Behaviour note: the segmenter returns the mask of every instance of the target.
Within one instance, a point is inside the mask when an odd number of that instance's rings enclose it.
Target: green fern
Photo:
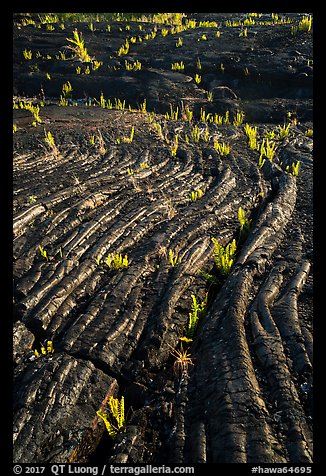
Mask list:
[[[121,254],[117,254],[109,253],[105,261],[107,265],[110,269],[113,269],[118,270],[128,266],[129,262],[126,254],[123,258]]]
[[[211,239],[214,244],[214,259],[217,267],[224,278],[226,278],[230,273],[234,260],[234,255],[236,251],[236,242],[234,238],[225,248],[214,238]]]
[[[189,317],[187,327],[185,333],[185,337],[188,339],[192,339],[193,337],[198,324],[199,319],[204,315],[206,308],[207,304],[207,300],[208,294],[206,293],[204,300],[200,303],[198,303],[196,298],[193,294],[191,295],[192,301],[191,312],[189,313]]]
[[[179,260],[179,256],[177,252],[175,255],[172,249],[169,249],[169,254],[168,252],[169,260],[169,261],[172,267],[175,267],[177,263],[180,263],[181,261],[181,257]]]
[[[250,229],[251,221],[246,217],[244,209],[243,209],[240,207],[239,206],[238,213],[238,219],[240,223],[240,237],[246,237],[248,234]]]
[[[119,431],[125,424],[124,398],[123,395],[120,400],[111,396],[108,403],[109,409],[109,415],[106,413],[99,410],[96,412],[99,417],[103,419],[107,430],[112,438],[116,437]]]

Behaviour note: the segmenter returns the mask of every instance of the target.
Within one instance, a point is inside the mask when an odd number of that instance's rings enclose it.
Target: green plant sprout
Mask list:
[[[214,238],[211,239],[214,244],[214,260],[218,269],[224,278],[225,278],[229,275],[234,261],[234,257],[236,250],[236,242],[234,238],[225,248]]]
[[[129,51],[130,45],[128,40],[127,38],[123,44],[122,44],[117,53],[119,57],[120,56],[123,55],[127,55]]]
[[[310,32],[312,27],[312,16],[310,15],[308,16],[303,16],[298,25],[299,26],[292,26],[291,29],[292,34],[295,35],[299,32]]]
[[[260,159],[265,156],[267,159],[272,160],[274,157],[276,150],[276,143],[270,142],[269,139],[266,138],[265,140],[264,138],[260,147]]]
[[[167,112],[165,115],[165,118],[168,120],[178,120],[179,114],[179,107],[177,106],[175,110],[174,110],[172,105],[170,103],[170,113]]]
[[[15,124],[13,124],[13,133],[16,133],[17,131],[17,125]]]
[[[289,111],[288,113],[287,111],[287,116],[289,119],[290,123],[294,126],[298,124],[298,119],[295,112],[293,112]]]
[[[23,52],[23,55],[26,60],[31,60],[32,58],[32,51],[30,50],[26,50],[26,48]]]
[[[164,139],[164,137],[161,124],[157,122],[152,122],[152,126],[153,126],[156,132],[161,139]]]
[[[197,69],[201,70],[202,68],[201,62],[199,56],[197,59],[197,64],[196,62],[197,68]]]
[[[152,32],[145,35],[145,40],[150,40],[155,38],[156,36],[156,31],[152,31]]]
[[[178,134],[175,134],[174,138],[174,142],[171,144],[170,148],[171,156],[174,157],[176,156],[178,148],[178,141],[179,139]]]
[[[147,113],[147,102],[145,97],[143,101],[139,106],[138,111],[140,112]]]
[[[37,196],[33,195],[30,195],[28,198],[28,202],[29,204],[34,203],[37,201]]]
[[[34,351],[34,353],[36,357],[40,357],[41,355],[45,355],[54,353],[54,351],[53,344],[51,340],[48,340],[45,347],[42,344],[40,351],[41,349],[41,353],[38,352],[36,348]]]
[[[248,35],[248,29],[246,28],[244,28],[240,31],[239,36],[240,37],[247,37]]]
[[[98,69],[102,66],[103,66],[103,62],[101,61],[94,60],[92,63],[92,67],[93,71],[99,70]]]
[[[223,118],[223,123],[226,124],[230,124],[229,112],[228,109],[225,113],[224,117]]]
[[[174,255],[174,251],[171,249],[169,249],[168,256],[169,257],[169,261],[172,267],[175,267],[177,263],[180,263],[181,261],[181,257],[180,259],[178,253],[175,253]]]
[[[310,129],[310,128],[305,131],[305,136],[309,137],[313,137],[313,129]]]
[[[107,430],[112,438],[116,437],[120,429],[125,426],[125,416],[124,399],[123,395],[120,400],[111,396],[108,403],[109,410],[108,414],[99,410],[95,412],[99,417],[103,419]]]
[[[203,196],[204,193],[203,192],[201,189],[197,189],[196,191],[192,191],[190,195],[190,198],[192,202],[195,202],[196,201]]]
[[[206,292],[204,300],[200,303],[198,303],[196,298],[194,294],[191,295],[192,301],[191,311],[189,314],[187,326],[185,330],[184,335],[188,340],[188,341],[193,339],[199,320],[203,317],[206,311],[208,295]],[[182,337],[181,340],[185,340]]]
[[[276,132],[272,131],[265,130],[264,133],[265,137],[270,140],[273,140],[275,137],[275,133]]]
[[[181,38],[179,37],[177,42],[175,44],[176,47],[181,47],[183,44],[183,42]]]
[[[236,115],[233,120],[233,124],[234,126],[239,127],[243,123],[245,116],[245,114],[242,110],[241,112],[237,112]]]
[[[84,40],[81,32],[80,34],[76,28],[73,32],[73,38],[67,38],[65,39],[74,45],[75,46],[68,46],[68,49],[72,50],[75,53],[76,57],[80,59],[80,61],[85,62],[91,62],[91,58],[88,53],[84,43]]]
[[[196,83],[196,84],[200,84],[202,79],[201,77],[202,76],[196,73],[194,79]]]
[[[206,91],[206,95],[208,103],[209,102],[213,102],[213,92],[211,91]]]
[[[257,127],[251,127],[247,122],[244,127],[245,134],[247,135],[248,139],[248,144],[251,149],[256,150],[257,150],[258,146],[257,141]]]
[[[194,142],[197,143],[199,142],[201,135],[201,130],[196,124],[192,129],[190,133],[191,136]]]
[[[298,176],[299,174],[300,165],[300,161],[298,161],[296,162],[291,164],[291,165],[292,166],[288,165],[284,167],[284,164],[281,162],[280,164],[284,170],[294,176]]]
[[[123,141],[126,143],[132,143],[134,136],[134,127],[133,125],[131,129],[130,136],[128,137],[123,137]]]
[[[266,160],[261,153],[258,160],[258,167],[260,168],[264,167],[263,166],[266,161]]]
[[[238,212],[238,219],[240,223],[240,238],[241,236],[244,240],[246,238],[249,232],[251,224],[251,220],[250,220],[246,217],[244,209],[241,207],[239,207]]]
[[[35,123],[42,123],[42,121],[39,114],[40,110],[40,106],[38,105],[34,105],[28,102],[21,101],[20,100],[19,105],[20,106],[14,105],[14,108],[18,108],[18,107],[22,109],[28,110],[33,114],[35,125],[37,124]]]
[[[39,245],[39,250],[43,258],[45,258],[48,262],[49,260],[49,258],[47,254],[46,250]]]
[[[137,60],[132,63],[125,60],[125,69],[128,71],[137,71],[141,70],[142,66],[141,62],[138,60]]]
[[[45,14],[44,16],[40,15],[39,14],[39,19],[41,23],[42,24],[57,23],[59,20],[57,15]]]
[[[292,163],[291,166],[291,174],[294,176],[298,176],[299,174],[300,165],[300,161],[295,162],[297,163]]]
[[[70,82],[68,80],[68,82],[63,84],[62,89],[62,95],[60,95],[60,99],[59,106],[68,106],[69,103],[67,98],[69,98],[71,97],[71,93],[73,89]]]
[[[288,137],[289,133],[290,123],[288,123],[286,127],[285,123],[283,126],[279,125],[278,127],[279,131],[277,138],[280,140],[282,140],[286,137]]]
[[[200,121],[203,122],[212,123],[213,121],[213,117],[212,113],[207,113],[202,107],[200,110]]]
[[[46,131],[46,129],[44,129],[44,132],[45,136],[44,141],[52,153],[57,157],[59,157],[60,153],[55,143],[54,137],[53,136],[50,131]]]
[[[185,67],[184,62],[182,61],[180,62],[176,62],[171,64],[171,69],[177,71],[183,71]]]
[[[121,254],[117,254],[109,253],[105,260],[105,262],[110,269],[113,269],[118,270],[123,268],[128,267],[129,263],[127,255],[126,254],[123,258]]]
[[[114,98],[114,107],[115,109],[124,111],[125,109],[126,101],[124,100],[122,101],[118,98]]]
[[[224,156],[228,155],[230,152],[230,146],[227,144],[223,142],[224,143],[220,143],[216,140],[215,140],[213,145],[215,150],[216,150],[219,155]]]

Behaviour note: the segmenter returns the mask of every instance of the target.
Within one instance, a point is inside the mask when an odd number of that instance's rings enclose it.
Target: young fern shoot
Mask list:
[[[229,275],[234,261],[234,257],[236,250],[236,242],[234,238],[225,248],[214,238],[211,239],[214,244],[214,259],[217,267],[223,277],[225,278]]]
[[[109,409],[109,413],[106,413],[99,410],[95,412],[104,422],[107,430],[112,438],[115,438],[122,427],[125,426],[125,416],[124,399],[123,395],[120,400],[111,396],[108,403]]]

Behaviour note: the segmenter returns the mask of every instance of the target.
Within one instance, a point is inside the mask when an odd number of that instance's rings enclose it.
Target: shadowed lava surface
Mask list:
[[[246,14],[191,13],[182,20],[184,28],[149,22],[115,22],[94,24],[95,32],[85,23],[53,24],[55,30],[14,22],[14,124],[18,127],[13,137],[14,212],[14,458],[16,463],[104,461],[110,463],[312,463],[312,147],[312,33],[291,30],[302,18],[302,14],[263,15],[254,18]],[[184,343],[192,360],[184,373],[176,372],[174,349],[179,350],[192,309],[192,294],[201,303],[207,298],[206,312],[200,320],[191,343]],[[127,423],[112,440],[96,410],[108,411],[107,403],[111,395],[125,398]],[[237,248],[230,274],[223,280],[214,262],[214,238],[224,247],[235,238]],[[73,57],[67,40],[77,27],[93,60],[86,64]],[[105,262],[109,252],[128,256],[128,266],[116,271]],[[244,124],[256,127],[259,150],[250,148]],[[241,233],[238,212],[240,206],[251,221],[248,235]],[[34,353],[47,339],[53,342],[54,352],[36,357]],[[268,140],[276,148],[272,161],[260,152]],[[40,123],[36,119],[24,104],[39,105]],[[222,155],[216,144],[229,144],[230,154]],[[183,61],[184,70],[171,70],[171,65]],[[128,38],[128,54],[117,53]],[[32,60],[24,59],[23,50],[32,51]],[[138,60],[141,70],[127,70]],[[287,125],[289,134],[283,138],[279,134]],[[49,131],[55,143],[44,141]],[[291,173],[299,162],[299,175]],[[72,91],[62,90],[69,81]],[[96,70],[93,61],[103,62]]]

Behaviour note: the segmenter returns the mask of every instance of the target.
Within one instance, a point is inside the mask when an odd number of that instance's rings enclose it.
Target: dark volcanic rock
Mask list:
[[[180,25],[136,22],[96,22],[94,32],[87,23],[26,26],[20,15],[14,25],[14,195],[14,460],[18,463],[65,462],[186,464],[201,463],[289,463],[296,465],[312,462],[312,296],[313,292],[312,191],[313,158],[312,121],[312,31],[296,30],[304,14],[270,15],[190,13]],[[126,421],[114,439],[110,436],[96,411],[109,412],[109,396],[124,397]],[[75,29],[82,33],[92,61],[80,62],[67,47]],[[235,240],[236,248],[230,273],[221,271],[213,239],[225,248]],[[55,351],[35,356],[49,339]],[[249,147],[248,125],[256,135],[256,144]],[[195,314],[200,317],[194,329],[190,325]],[[32,52],[32,59],[24,59],[24,50]],[[129,41],[126,55],[118,50]],[[240,208],[248,221],[243,224]]]

